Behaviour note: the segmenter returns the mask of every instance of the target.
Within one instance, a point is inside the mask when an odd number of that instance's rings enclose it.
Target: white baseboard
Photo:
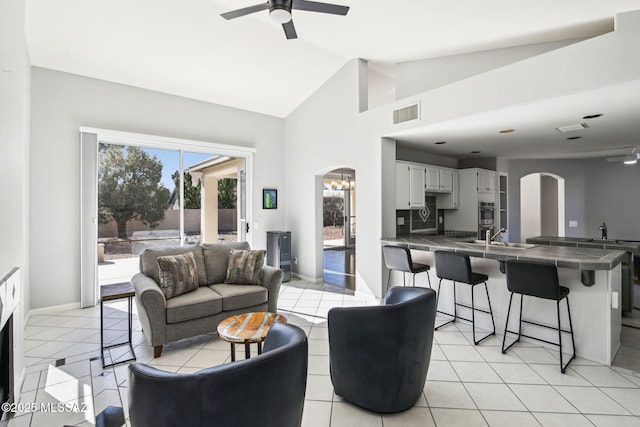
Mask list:
[[[311,283],[319,283],[323,281],[324,279],[323,277],[317,278],[312,278],[301,274],[292,272],[292,276],[295,277],[299,278],[299,279],[307,281]],[[286,284],[288,282],[282,282]]]
[[[81,308],[80,302],[75,302],[77,303],[72,303],[40,308],[34,309],[29,309],[27,317],[25,320],[25,325],[27,325],[31,316],[34,315],[46,314],[75,309]]]

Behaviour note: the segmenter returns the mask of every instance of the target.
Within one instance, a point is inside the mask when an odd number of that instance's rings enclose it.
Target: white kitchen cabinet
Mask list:
[[[440,169],[438,168],[426,166],[425,168],[426,178],[426,183],[425,187],[426,191],[436,192],[440,190]]]
[[[410,168],[408,163],[403,163],[397,162],[396,165],[396,209],[410,209],[410,183],[411,179],[410,172]]]
[[[416,164],[410,164],[410,207],[423,207],[425,203],[425,182],[426,178],[425,171],[425,166]]]
[[[477,176],[477,191],[480,193],[495,193],[496,179],[496,173],[493,171],[478,169]]]
[[[450,172],[450,188],[449,192],[445,192],[437,195],[437,205],[438,209],[458,209],[459,203],[459,174],[457,170],[445,170],[445,172]],[[441,178],[441,187],[444,188],[442,182]]]
[[[451,192],[453,184],[453,175],[454,171],[451,169],[447,169],[441,168],[443,169],[439,169],[439,192]]]
[[[425,166],[406,162],[396,162],[396,209],[407,209],[424,206],[425,198]]]

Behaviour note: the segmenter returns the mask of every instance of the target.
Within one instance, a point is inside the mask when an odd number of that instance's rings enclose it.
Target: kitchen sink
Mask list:
[[[532,248],[536,246],[535,244],[519,243],[493,241],[489,244],[494,247],[503,247],[519,249],[525,249]],[[472,243],[480,245],[486,245],[486,240],[474,240]]]

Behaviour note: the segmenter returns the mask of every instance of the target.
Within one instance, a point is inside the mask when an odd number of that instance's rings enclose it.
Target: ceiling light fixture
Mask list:
[[[477,154],[481,153],[481,151],[471,151],[470,154]]]
[[[512,129],[502,129],[504,130],[500,130],[499,133],[503,134],[510,133],[514,132],[516,130]]]
[[[591,119],[600,117],[604,114],[601,113],[597,113],[599,114],[595,114],[583,116],[583,119]]]
[[[619,156],[607,157],[605,161],[612,162],[622,162],[629,165],[636,164],[638,159],[640,159],[640,147],[632,147],[629,154]]]
[[[576,140],[582,138],[581,136],[575,136],[566,138],[568,140]]]
[[[448,143],[445,141],[438,141],[440,142],[435,142],[436,145],[440,145]]]
[[[287,22],[291,21],[292,17],[291,12],[291,3],[287,3],[279,4],[281,2],[273,2],[270,8],[270,16],[272,20],[278,23],[283,24],[287,23]]]

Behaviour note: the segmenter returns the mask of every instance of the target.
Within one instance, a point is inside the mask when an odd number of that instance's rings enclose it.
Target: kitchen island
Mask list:
[[[380,243],[405,247],[413,250],[414,261],[435,266],[433,252],[437,250],[451,250],[469,255],[472,259],[473,271],[489,275],[488,287],[495,320],[497,334],[503,335],[510,293],[507,288],[503,262],[510,259],[551,262],[557,266],[561,285],[570,288],[570,301],[577,356],[602,364],[611,365],[620,344],[621,318],[620,300],[621,282],[621,263],[627,252],[616,250],[525,244],[515,244],[511,246],[501,246],[501,241],[490,245],[475,242],[471,239],[452,238],[445,236],[411,234],[382,239]],[[525,298],[523,318],[549,325],[556,324],[556,307],[553,302],[532,298]],[[449,312],[453,312],[453,298],[451,287],[447,286],[440,297],[440,309]],[[546,329],[529,326],[529,334],[557,343],[557,333]],[[471,286],[457,285],[457,301],[469,305],[471,298]],[[491,329],[490,317],[486,315],[480,315],[475,319],[478,326],[487,330]],[[561,304],[562,327],[568,327],[566,304]],[[512,316],[509,330],[517,330],[517,316]],[[465,318],[470,315],[464,307],[458,307]],[[485,300],[478,294],[480,305]]]
[[[634,295],[634,257],[640,256],[640,243],[618,239],[603,239],[553,236],[538,236],[526,239],[527,243],[542,245],[605,249],[626,251],[626,256],[621,260],[622,268],[622,300],[621,304],[623,315],[633,311]]]

